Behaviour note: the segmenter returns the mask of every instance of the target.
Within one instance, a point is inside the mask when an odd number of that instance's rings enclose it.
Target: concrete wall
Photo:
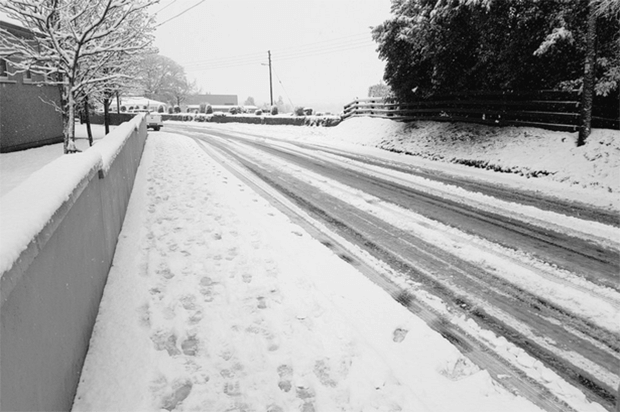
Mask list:
[[[0,411],[69,411],[71,407],[102,295],[140,160],[146,137],[146,125],[143,119],[112,162],[106,174],[95,168],[88,173],[42,231],[35,237],[13,266],[2,275],[2,294],[0,344]]]

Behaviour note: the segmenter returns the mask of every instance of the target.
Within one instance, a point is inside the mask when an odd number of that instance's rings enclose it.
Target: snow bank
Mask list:
[[[614,193],[620,192],[620,131],[595,128],[583,147],[576,147],[577,133],[558,132],[526,127],[492,127],[474,124],[421,121],[412,123],[403,123],[390,120],[365,117],[358,117],[344,121],[329,134],[330,138],[360,145],[369,146],[437,161],[454,163],[506,173],[511,173],[530,178],[546,177],[554,181],[591,189]]]

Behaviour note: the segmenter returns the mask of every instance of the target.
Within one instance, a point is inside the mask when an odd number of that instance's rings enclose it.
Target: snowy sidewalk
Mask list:
[[[148,411],[173,410],[226,411],[532,411],[538,408],[504,391],[445,340],[344,261],[314,239],[203,152],[190,138],[159,132],[149,136],[97,320],[74,406],[74,411]]]

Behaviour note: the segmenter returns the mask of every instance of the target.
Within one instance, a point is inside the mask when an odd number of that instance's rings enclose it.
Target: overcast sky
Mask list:
[[[203,93],[224,94],[237,94],[241,104],[251,95],[258,104],[269,101],[269,76],[267,51],[271,49],[273,74],[273,97],[275,102],[281,95],[285,102],[297,106],[312,106],[319,110],[337,110],[356,97],[367,97],[368,87],[382,80],[384,63],[377,58],[376,45],[371,38],[370,27],[380,24],[389,16],[390,0],[163,0],[152,9],[157,12],[158,25],[155,44],[161,54],[171,58],[184,67],[190,80],[195,80]]]

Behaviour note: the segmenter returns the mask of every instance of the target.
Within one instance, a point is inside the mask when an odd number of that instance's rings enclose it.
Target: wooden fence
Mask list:
[[[528,126],[563,131],[578,131],[580,114],[580,95],[574,92],[552,91],[537,91],[524,93],[492,92],[472,92],[464,94],[437,95],[414,102],[406,103],[387,101],[381,98],[358,99],[344,106],[344,118],[356,116],[369,116],[404,121],[429,120],[435,121],[464,122],[501,126]],[[617,95],[605,97],[597,97],[594,102],[592,126],[598,128],[620,129],[620,103]]]

